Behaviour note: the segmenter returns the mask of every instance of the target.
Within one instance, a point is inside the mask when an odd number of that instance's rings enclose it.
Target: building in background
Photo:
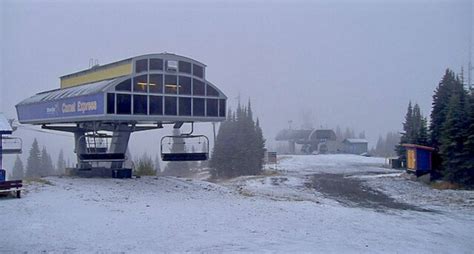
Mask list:
[[[347,138],[349,139],[345,139],[342,143],[342,151],[343,153],[352,154],[358,154],[356,155],[366,154],[368,151],[368,141],[365,139],[357,139]]]

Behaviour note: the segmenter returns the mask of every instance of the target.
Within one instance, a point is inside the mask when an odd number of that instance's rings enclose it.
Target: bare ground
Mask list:
[[[409,204],[399,202],[379,190],[373,189],[364,184],[364,180],[353,177],[349,177],[352,175],[320,173],[312,176],[312,181],[310,184],[313,188],[327,197],[335,200],[344,205],[351,207],[359,207],[370,208],[381,212],[385,212],[389,209],[404,210],[411,210],[425,212],[432,212],[432,210],[425,209]]]

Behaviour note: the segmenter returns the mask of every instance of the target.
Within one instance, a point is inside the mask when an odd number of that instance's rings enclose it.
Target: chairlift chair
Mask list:
[[[10,136],[3,136],[2,139],[2,154],[21,154],[22,152],[22,139],[18,137]]]
[[[166,136],[162,137],[160,144],[160,149],[161,157],[163,161],[203,161],[209,159],[209,139],[204,135],[197,135],[183,134],[181,135],[174,135]],[[199,151],[192,151],[192,147],[197,148]]]
[[[78,154],[80,160],[84,162],[108,162],[121,161],[125,161],[125,153],[112,153],[108,152],[109,146],[109,140],[113,137],[107,134],[94,132],[81,136],[78,140],[84,139],[86,145],[84,153]]]

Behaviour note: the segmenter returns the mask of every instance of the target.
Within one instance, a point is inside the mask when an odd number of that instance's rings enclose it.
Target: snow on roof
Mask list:
[[[344,142],[353,143],[367,143],[369,142],[365,139],[361,139],[350,138],[346,139],[345,138]]]
[[[12,129],[7,119],[2,112],[1,114],[0,112],[0,134],[11,134],[13,130]]]
[[[56,100],[59,99],[69,98],[79,96],[94,94],[101,92],[107,89],[109,85],[114,84],[118,82],[124,78],[115,78],[117,79],[112,79],[100,81],[83,85],[77,86],[72,87],[64,89],[57,89],[39,93],[20,102],[19,105]]]

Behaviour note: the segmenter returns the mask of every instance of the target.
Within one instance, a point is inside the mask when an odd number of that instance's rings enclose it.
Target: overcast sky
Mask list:
[[[148,1],[134,2],[89,1],[0,1],[0,43],[1,47],[0,86],[0,108],[10,119],[17,116],[13,105],[38,92],[59,88],[59,76],[88,68],[89,58],[96,58],[103,64],[142,54],[168,52],[190,57],[207,64],[207,79],[217,85],[229,98],[229,105],[234,107],[239,93],[244,103],[251,98],[256,116],[260,117],[266,138],[271,142],[278,130],[287,127],[290,119],[295,129],[301,125],[301,111],[311,112],[315,126],[334,128],[338,125],[353,128],[358,132],[365,130],[372,146],[380,134],[400,130],[409,100],[419,103],[425,115],[429,115],[433,91],[447,67],[459,73],[462,66],[467,69],[469,45],[472,32],[472,1],[445,1],[260,1],[194,2],[174,1],[170,2]],[[26,149],[30,147],[32,137],[37,135],[41,143],[56,151],[63,145],[72,156],[72,138],[21,130]],[[132,135],[132,151],[143,151],[143,142],[149,142],[151,135],[163,135],[163,130]],[[201,128],[209,131],[210,123]]]

